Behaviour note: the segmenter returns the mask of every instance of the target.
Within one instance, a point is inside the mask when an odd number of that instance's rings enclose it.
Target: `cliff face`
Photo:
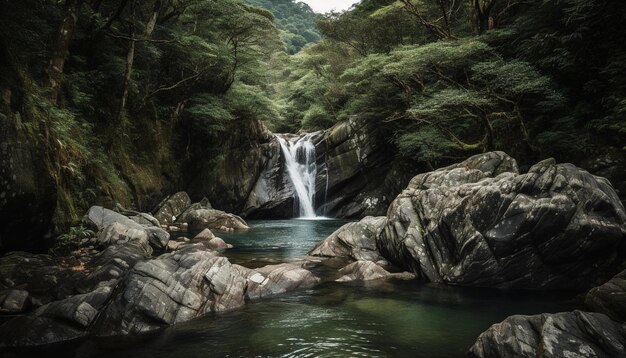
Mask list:
[[[343,218],[356,218],[368,215],[383,215],[391,200],[407,184],[410,177],[400,173],[392,151],[374,126],[367,125],[356,119],[340,123],[327,130],[308,134],[315,148],[317,173],[315,180],[314,206],[318,215]],[[290,218],[296,216],[297,206],[294,187],[286,171],[284,154],[276,137],[258,122],[244,122],[230,128],[230,135],[220,146],[225,149],[221,156],[208,159],[192,182],[189,190],[192,197],[198,199],[205,196],[218,208],[238,213],[249,218]],[[302,136],[293,136],[292,140],[296,140]]]

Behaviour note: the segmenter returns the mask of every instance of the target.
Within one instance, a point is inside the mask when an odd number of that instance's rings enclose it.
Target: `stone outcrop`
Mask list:
[[[407,189],[398,196],[389,208],[386,226],[378,241],[378,248],[383,256],[405,269],[412,271],[424,280],[458,285],[507,288],[585,290],[612,276],[623,261],[626,241],[626,214],[617,195],[606,179],[594,176],[570,164],[557,164],[552,160],[546,160],[535,165],[525,174],[520,174],[514,160],[500,151],[476,156],[456,165],[419,175],[412,179]]]
[[[148,237],[161,229],[153,225],[151,220],[137,222],[121,214],[99,207],[92,207],[86,216],[85,221],[99,230],[95,238],[84,242],[95,246],[78,249],[92,254],[81,258],[78,266],[68,268],[68,263],[50,256],[21,253],[6,255],[0,258],[0,315],[14,315],[0,317],[0,348],[36,346],[72,340],[86,336],[110,336],[144,332],[189,320],[211,312],[221,312],[241,307],[247,300],[260,298],[317,285],[322,280],[304,267],[305,262],[266,266],[255,270],[232,264],[216,250],[231,247],[206,228],[192,240],[182,238],[165,243],[171,252],[155,257],[151,256],[156,252]],[[203,205],[195,211],[211,211],[207,217],[229,220],[237,217],[218,215]],[[233,223],[219,223],[223,226],[235,227]],[[127,212],[134,217],[143,215]],[[193,218],[193,211],[188,214]]]
[[[393,153],[378,126],[368,124],[355,118],[336,124],[332,129],[307,134],[315,147],[317,171],[315,183],[315,204],[318,214],[332,217],[351,218],[384,214],[392,198],[403,189],[410,178],[407,170],[400,170],[402,162],[391,160]],[[276,137],[263,126],[256,122],[239,123],[230,131],[231,135],[225,139],[224,147],[230,149],[225,155],[215,159],[211,166],[207,165],[194,180],[189,190],[192,197],[208,196],[216,206],[229,212],[239,213],[246,218],[290,218],[297,214],[294,188],[287,174],[282,151]]]
[[[153,212],[153,216],[162,224],[169,224],[175,222],[179,216],[189,208],[192,204],[191,200],[186,192],[179,192],[165,198],[155,209]]]
[[[227,231],[234,230],[236,231],[241,230],[247,230],[250,228],[243,219],[236,215],[227,213],[223,211],[211,209],[203,209],[192,210],[183,218],[189,225],[189,229],[193,231],[199,231],[207,229]]]
[[[332,257],[345,257],[356,260],[380,261],[385,259],[380,254],[377,247],[377,240],[385,226],[387,221],[386,217],[367,217],[358,222],[349,223],[341,227],[310,251],[309,255],[313,256]]]
[[[164,230],[151,224],[143,225],[128,217],[114,211],[98,206],[93,206],[89,210],[85,218],[86,222],[96,227],[99,231],[95,244],[104,247],[123,241],[136,241],[142,243],[143,245],[150,246],[157,250],[165,250],[171,235]]]
[[[626,332],[623,326],[603,314],[576,311],[571,312],[552,314],[544,314],[532,316],[512,316],[500,323],[494,325],[481,335],[468,353],[468,357],[493,358],[538,357],[586,357],[609,358],[626,356]]]
[[[621,322],[626,322],[626,271],[623,271],[603,285],[594,288],[589,291],[585,298],[585,305],[590,309],[596,312],[604,313],[614,320]]]
[[[48,171],[34,139],[27,135],[28,131],[19,113],[13,113],[10,108],[11,96],[11,90],[3,87],[3,96],[0,97],[0,252],[24,250],[26,251],[38,249],[46,244],[45,237],[50,231],[51,219],[56,209],[57,201],[57,190],[54,180]]]

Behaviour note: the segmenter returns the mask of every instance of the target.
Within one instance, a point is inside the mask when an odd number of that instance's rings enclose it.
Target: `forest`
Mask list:
[[[247,221],[311,216],[347,220],[377,239],[363,244],[352,225],[344,235],[322,226],[312,245],[332,234],[351,245],[360,243],[367,254],[351,254],[351,260],[390,263],[385,272],[396,279],[405,271],[419,280],[462,286],[542,290],[549,286],[587,292],[625,268],[626,249],[626,79],[626,3],[616,0],[361,0],[347,10],[316,14],[307,3],[291,0],[0,0],[0,254],[16,251],[43,255],[66,269],[88,266],[96,252],[106,253],[101,241],[92,256],[84,245],[112,233],[92,217],[105,218],[109,209],[131,219],[147,212],[163,235],[144,228],[156,253],[177,252],[166,241],[192,231],[210,228],[245,246],[231,230],[249,229]],[[473,206],[454,196],[471,176],[452,172],[436,181],[437,173],[456,168],[480,169],[491,180],[555,171],[558,178],[511,179],[513,189],[499,186]],[[109,298],[100,314],[80,332],[115,334],[122,303]],[[425,239],[415,237],[414,247],[398,227],[418,219],[417,229],[433,234],[438,244],[429,244],[429,259],[414,259]],[[63,286],[63,294],[44,288],[46,298],[36,297],[38,310],[61,299],[95,290]],[[451,193],[412,198],[416,215],[403,212],[403,197],[438,185],[450,186]],[[494,254],[505,272],[496,283],[480,278],[496,264],[467,262]],[[493,212],[510,233],[463,223]],[[515,256],[535,253],[523,265],[544,265],[533,278],[521,275]],[[20,279],[0,280],[0,333],[3,329],[3,290],[19,286]],[[501,356],[486,339],[472,349],[473,356]],[[325,241],[307,255],[332,256],[344,251]],[[465,230],[472,226],[485,238],[490,253],[467,250],[482,250]],[[613,321],[623,322],[623,301],[609,315]],[[461,278],[450,268],[456,264],[473,273]],[[512,190],[519,194],[500,203],[494,197]],[[0,276],[10,277],[8,264],[0,257]],[[276,351],[238,351],[241,356],[259,353],[273,357]],[[569,281],[571,269],[579,272],[581,286]],[[156,326],[187,320],[166,316]],[[565,244],[559,235],[580,239],[579,244]],[[260,288],[244,300],[270,295]],[[5,347],[21,347],[0,340],[0,357]],[[442,202],[464,212],[440,218],[452,210]],[[156,245],[152,239],[167,234],[168,239]],[[558,237],[559,242],[543,241],[543,235]],[[548,220],[555,226],[537,233]],[[412,350],[401,345],[399,356]],[[368,217],[386,217],[384,223]]]

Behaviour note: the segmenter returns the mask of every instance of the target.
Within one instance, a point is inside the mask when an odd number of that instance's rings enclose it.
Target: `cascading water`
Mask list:
[[[299,216],[305,218],[316,218],[314,206],[313,207],[315,192],[315,183],[317,172],[315,147],[311,140],[311,135],[305,135],[292,142],[281,136],[277,135],[285,161],[287,172],[294,187],[298,202]]]

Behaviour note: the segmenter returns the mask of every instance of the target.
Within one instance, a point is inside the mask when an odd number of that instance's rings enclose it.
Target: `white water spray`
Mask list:
[[[281,136],[277,135],[285,161],[288,174],[294,187],[298,201],[299,215],[304,218],[316,218],[314,207],[315,183],[317,171],[315,147],[311,140],[311,135],[306,135],[293,142],[286,139]]]

